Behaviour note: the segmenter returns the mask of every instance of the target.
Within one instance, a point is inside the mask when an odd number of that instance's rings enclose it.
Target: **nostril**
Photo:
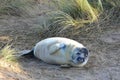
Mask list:
[[[88,57],[88,54],[85,54],[85,57]]]
[[[83,62],[86,60],[83,58],[82,61]]]

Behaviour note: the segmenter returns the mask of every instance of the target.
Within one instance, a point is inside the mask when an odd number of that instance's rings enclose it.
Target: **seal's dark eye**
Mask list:
[[[81,51],[81,52],[85,54],[85,56],[88,56],[88,50],[86,48],[82,48]]]

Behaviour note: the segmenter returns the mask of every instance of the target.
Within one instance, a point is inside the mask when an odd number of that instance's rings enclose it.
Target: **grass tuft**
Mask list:
[[[80,25],[80,23],[69,15],[64,12],[60,11],[53,11],[48,13],[47,12],[48,18],[46,21],[47,24],[46,25],[50,27],[48,28],[55,27],[65,29],[70,27],[74,27],[78,26],[79,23]],[[82,25],[83,24],[81,24],[81,25]]]
[[[92,7],[90,3],[89,4],[88,0],[60,0],[58,1],[54,0],[54,4],[56,5],[57,9],[56,11],[52,11],[47,13],[47,18],[45,22],[46,22],[46,26],[49,28],[53,28],[54,30],[54,26],[56,28],[62,29],[61,31],[65,30],[65,29],[73,27],[76,28],[83,27],[85,24],[89,24],[95,22],[93,21],[97,21],[98,15],[99,17],[98,10],[96,7]]]
[[[17,61],[15,54],[18,52],[13,48],[12,49],[10,45],[8,45],[6,46],[1,50],[0,51],[0,59],[3,61],[12,62],[10,61],[15,62]]]
[[[81,19],[90,20],[91,22],[97,19],[97,13],[96,9],[91,6],[88,1],[89,0],[61,0],[57,3],[59,4],[59,9],[64,12],[68,14],[74,18],[75,19]]]

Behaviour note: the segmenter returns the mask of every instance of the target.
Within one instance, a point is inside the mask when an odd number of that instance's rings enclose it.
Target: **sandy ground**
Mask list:
[[[79,36],[75,36],[78,38],[73,38],[84,44],[90,51],[90,58],[88,62],[84,67],[80,68],[62,68],[58,67],[60,66],[47,64],[35,58],[30,58],[32,57],[26,58],[21,58],[18,62],[19,67],[15,65],[9,64],[3,62],[3,66],[0,66],[0,80],[120,80],[120,23],[118,22],[119,23],[116,22],[115,24],[111,24],[107,25],[108,24],[104,25],[109,28],[104,31],[105,32],[97,36],[94,34],[90,34],[94,36],[95,37],[82,36],[84,37]],[[35,43],[42,39],[43,39],[43,37],[40,33],[39,29],[39,25],[36,18],[24,18],[8,16],[2,16],[4,17],[0,17],[0,46],[4,46],[7,43],[13,43],[13,47],[17,49],[18,50],[30,49],[33,47]],[[50,37],[52,37],[48,35],[50,34],[47,35]]]

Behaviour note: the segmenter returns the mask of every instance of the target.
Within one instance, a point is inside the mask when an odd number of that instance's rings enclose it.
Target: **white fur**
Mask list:
[[[78,66],[82,66],[86,64],[87,63],[87,59],[83,64],[75,64],[72,62],[70,61],[72,60],[71,57],[73,53],[73,50],[77,47],[83,48],[84,46],[81,44],[73,40],[66,38],[56,37],[52,37],[54,38],[48,38],[41,41],[36,44],[34,48],[34,55],[38,58],[44,61],[45,62],[53,64],[67,65],[76,66],[76,65]],[[65,49],[59,49],[64,46],[65,43],[66,47]]]

